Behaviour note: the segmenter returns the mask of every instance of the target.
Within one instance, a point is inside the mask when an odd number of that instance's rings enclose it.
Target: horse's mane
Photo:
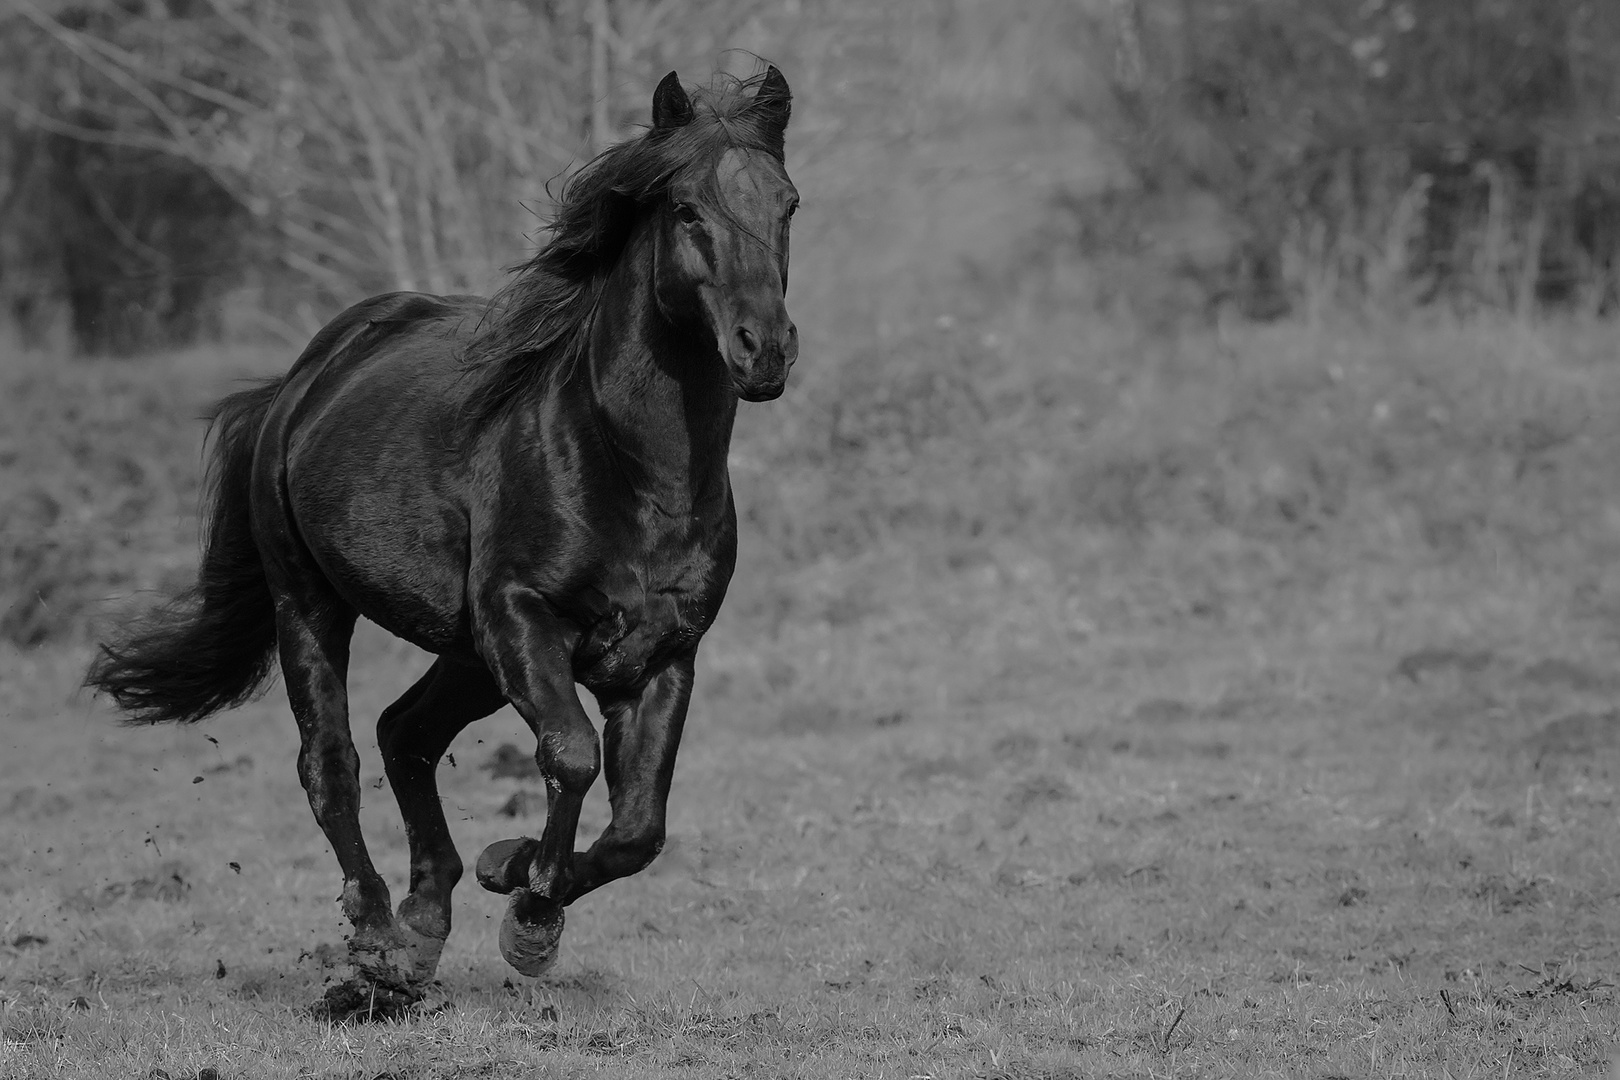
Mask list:
[[[680,127],[652,128],[599,154],[566,182],[548,228],[551,238],[530,260],[513,268],[511,280],[492,298],[461,357],[469,375],[478,381],[467,402],[473,416],[484,420],[503,408],[555,365],[570,371],[586,349],[587,332],[601,289],[620,256],[638,216],[666,193],[677,175],[690,168],[712,169],[725,149],[761,150],[783,159],[783,133],[779,122],[773,123],[766,110],[749,108],[766,74],[744,79],[718,74],[710,86],[691,93],[692,119]]]

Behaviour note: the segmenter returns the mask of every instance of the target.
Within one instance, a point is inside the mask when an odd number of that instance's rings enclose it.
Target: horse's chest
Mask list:
[[[574,653],[575,678],[593,690],[635,687],[643,681],[649,668],[661,659],[692,650],[713,620],[725,582],[715,582],[712,566],[700,559],[669,567],[628,566],[611,573],[590,592],[591,620]]]

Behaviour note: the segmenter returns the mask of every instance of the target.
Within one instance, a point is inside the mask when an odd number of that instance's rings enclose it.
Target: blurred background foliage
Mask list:
[[[1071,215],[1075,242],[1103,268],[1093,300],[1172,317],[1228,305],[1247,318],[1273,319],[1304,303],[1447,303],[1518,310],[1547,304],[1606,311],[1617,302],[1615,250],[1620,241],[1620,7],[1592,0],[1037,0],[1004,10],[984,0],[924,0],[876,7],[847,0],[331,0],[14,0],[0,16],[0,287],[6,323],[27,343],[65,328],[78,351],[121,353],[267,329],[296,339],[353,297],[393,287],[462,292],[491,285],[490,268],[512,261],[548,207],[547,183],[640,121],[646,85],[680,61],[694,80],[717,62],[747,70],[759,49],[790,68],[826,144],[885,122],[892,140],[926,138],[930,124],[992,115],[1064,137],[1059,117],[1082,118],[1102,140],[1091,156],[1113,166],[1109,180],[1066,185],[1052,212]]]
[[[1334,301],[1367,297],[1514,308],[1548,304],[1610,309],[1616,301],[1615,254],[1620,235],[1620,73],[1613,61],[1620,43],[1620,7],[1602,0],[1548,0],[1534,4],[1487,0],[1118,0],[1113,30],[1118,52],[1107,128],[1126,155],[1139,188],[1174,198],[1193,192],[1211,194],[1242,234],[1235,263],[1207,268],[1255,316],[1277,313],[1305,296]],[[1135,193],[1104,205],[1092,231],[1104,246],[1129,246],[1125,231],[1145,202]]]
[[[1545,585],[1552,608],[1620,628],[1620,427],[1620,373],[1612,328],[1620,226],[1620,6],[1603,0],[948,0],[76,0],[14,0],[0,10],[0,329],[24,359],[0,396],[0,451],[0,636],[23,645],[83,633],[93,600],[131,588],[180,585],[194,566],[194,431],[174,427],[233,375],[279,371],[321,323],[363,295],[390,288],[485,292],[537,241],[557,178],[645,121],[651,87],[671,68],[697,84],[718,67],[747,74],[766,56],[784,69],[796,94],[787,165],[801,192],[790,299],[806,353],[782,402],[741,412],[731,468],[749,545],[729,609],[741,625],[783,635],[866,622],[922,648],[938,632],[963,641],[1071,642],[1100,631],[1188,619],[1275,625],[1340,617],[1317,606],[1349,590],[1390,611],[1438,566],[1478,582],[1514,573]],[[152,364],[56,365],[25,357],[145,353]],[[178,403],[168,382],[180,376],[200,388]]]

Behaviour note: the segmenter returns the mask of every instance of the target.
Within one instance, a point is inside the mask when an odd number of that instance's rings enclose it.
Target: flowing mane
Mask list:
[[[462,354],[462,362],[478,382],[468,401],[471,415],[482,420],[502,410],[553,365],[570,370],[582,354],[601,288],[619,258],[637,218],[666,194],[674,178],[689,170],[704,170],[712,177],[717,160],[728,148],[761,150],[783,160],[783,133],[762,110],[751,109],[765,74],[744,79],[718,74],[709,87],[691,93],[692,119],[680,127],[654,127],[599,154],[566,182],[548,229],[552,237],[530,260],[514,268],[511,280],[490,300],[478,327]]]

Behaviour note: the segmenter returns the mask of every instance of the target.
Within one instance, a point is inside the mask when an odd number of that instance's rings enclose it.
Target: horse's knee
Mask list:
[[[586,724],[566,729],[546,732],[540,736],[536,756],[537,765],[546,781],[566,793],[583,794],[594,782],[601,768],[601,754],[599,741],[594,730]]]

